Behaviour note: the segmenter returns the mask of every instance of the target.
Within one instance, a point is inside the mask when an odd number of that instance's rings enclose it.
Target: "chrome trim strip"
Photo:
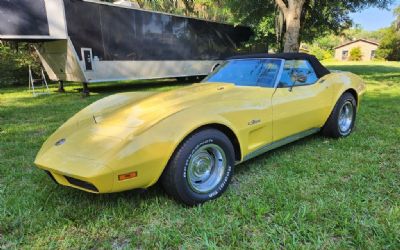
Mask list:
[[[284,138],[280,140],[263,146],[259,148],[245,156],[242,162],[244,162],[260,155],[267,152],[282,146],[298,140],[308,136],[316,133],[320,131],[320,128],[312,128],[314,129],[307,130],[291,136]]]
[[[286,61],[285,59],[282,59],[280,68],[278,73],[277,76],[274,86],[275,91],[276,90],[280,81],[283,71],[284,67],[284,65]]]

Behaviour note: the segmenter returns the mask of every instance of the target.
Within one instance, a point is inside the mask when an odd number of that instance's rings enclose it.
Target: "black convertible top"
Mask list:
[[[289,60],[307,60],[312,66],[314,70],[318,77],[319,78],[320,78],[330,73],[330,71],[322,65],[316,57],[312,55],[305,53],[282,53],[272,54],[263,53],[259,54],[253,54],[241,55],[228,58],[228,60],[233,59],[242,59],[263,58],[275,58]]]

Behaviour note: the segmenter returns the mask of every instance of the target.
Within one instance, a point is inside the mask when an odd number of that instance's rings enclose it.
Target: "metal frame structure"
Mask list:
[[[41,70],[41,79],[34,79],[33,76],[31,67],[29,64],[29,88],[28,86],[29,91],[33,90],[32,91],[33,96],[37,96],[41,94],[49,94],[50,92],[49,88],[48,87],[47,81],[42,67]],[[35,82],[37,82],[39,81],[41,82],[41,86],[40,88],[44,91],[40,92],[37,92],[37,87],[35,87]]]

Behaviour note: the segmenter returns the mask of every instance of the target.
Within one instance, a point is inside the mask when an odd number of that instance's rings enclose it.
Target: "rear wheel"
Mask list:
[[[166,192],[178,200],[188,205],[196,205],[218,197],[225,191],[232,177],[234,165],[234,149],[228,137],[220,131],[213,129],[204,129],[192,135],[185,140],[177,150],[171,159],[161,178],[161,183]]]
[[[333,110],[328,120],[324,126],[322,131],[324,135],[335,138],[344,137],[348,136],[352,131],[354,127],[356,116],[357,106],[355,98],[351,93],[346,92],[340,97]]]

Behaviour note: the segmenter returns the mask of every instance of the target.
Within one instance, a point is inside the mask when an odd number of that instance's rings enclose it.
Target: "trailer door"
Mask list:
[[[84,67],[85,71],[91,71],[93,70],[93,66],[92,59],[93,58],[92,53],[92,49],[90,48],[82,48],[82,56],[84,63]]]

